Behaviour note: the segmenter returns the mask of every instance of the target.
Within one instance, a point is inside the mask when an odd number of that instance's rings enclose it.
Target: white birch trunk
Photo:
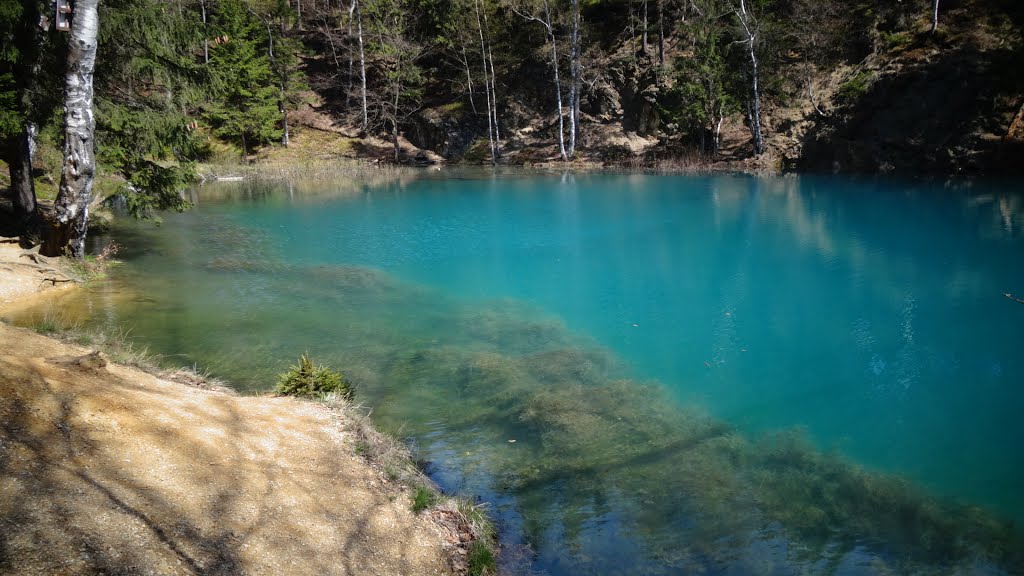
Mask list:
[[[931,31],[932,33],[936,32],[938,26],[939,6],[939,0],[933,0],[933,11],[932,26]]]
[[[545,28],[551,48],[552,56],[552,64],[555,87],[559,125],[559,129],[558,133],[560,154],[563,161],[568,160],[565,143],[564,112],[560,82],[557,44],[551,19],[549,1],[544,0],[544,18],[542,19],[530,14],[525,13],[518,10],[512,4],[512,10],[521,17],[529,21],[533,21],[540,24]]]
[[[659,64],[664,66],[665,62],[664,44],[665,42],[664,25],[664,0],[657,0],[658,20],[658,50]]]
[[[353,35],[352,30],[352,25],[354,18],[354,12],[356,4],[354,0],[349,9],[349,17],[347,20],[347,34],[348,42],[346,42],[348,49],[348,87],[346,93],[346,109],[350,108],[354,81],[354,53],[351,44],[351,39]]]
[[[569,146],[567,152],[569,158],[574,157],[576,148],[579,126],[579,106],[581,79],[580,50],[581,22],[579,0],[572,0],[571,5],[572,16],[570,70],[570,77]]]
[[[54,204],[54,225],[46,252],[61,254],[65,253],[75,258],[83,258],[89,207],[95,171],[94,142],[95,122],[93,108],[93,73],[95,65],[98,37],[98,0],[77,0],[72,21],[65,76],[65,131],[64,158],[58,195]]]
[[[754,155],[760,155],[764,150],[764,146],[760,114],[759,66],[756,54],[756,33],[752,27],[751,17],[745,6],[745,0],[740,0],[740,9],[738,16],[747,36],[747,41],[751,65],[751,94],[748,101],[748,117],[754,145]]]
[[[501,141],[497,110],[496,79],[496,75],[493,62],[493,52],[488,38],[487,45],[487,57],[490,69],[491,114],[493,118],[494,132],[494,152],[496,160],[501,155]],[[483,14],[485,30],[487,29],[487,22],[486,11]]]
[[[720,148],[721,136],[721,127],[724,120],[724,115],[723,104],[719,103],[719,108],[717,112],[717,116],[718,118],[715,127],[713,147],[713,152],[716,158]]]
[[[357,32],[359,51],[361,90],[362,118],[362,130],[365,132],[368,128],[368,115],[367,92],[365,56],[361,18],[361,12],[359,6],[358,0],[354,0],[353,4],[355,12],[357,27]]]
[[[495,117],[492,113],[493,104],[492,100],[491,85],[489,81],[489,76],[486,44],[483,31],[483,21],[481,15],[481,8],[479,0],[474,0],[474,5],[478,26],[478,30],[481,48],[481,56],[484,74],[485,90],[487,110],[488,126],[488,135],[492,165],[497,164],[497,151],[495,139],[494,119]]]
[[[469,99],[473,113],[476,114],[477,112],[473,95],[474,92],[473,87],[471,71],[468,55],[464,44],[461,45],[462,55],[461,61],[463,64],[465,69],[467,80],[467,90]]]
[[[200,2],[203,27],[204,41],[203,40],[204,54],[204,64],[209,64],[208,34],[207,23],[206,2],[204,0]]]

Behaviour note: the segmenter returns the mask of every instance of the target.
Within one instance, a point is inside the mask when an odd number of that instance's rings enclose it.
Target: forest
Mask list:
[[[68,172],[69,88],[79,53],[73,23],[94,9],[97,21],[90,114],[94,116],[97,191],[80,186],[91,198],[117,196],[135,216],[186,206],[179,189],[195,179],[200,162],[254,162],[261,150],[284,148],[302,131],[330,134],[325,146],[345,147],[378,162],[427,163],[439,156],[449,162],[524,165],[565,163],[687,170],[719,165],[731,170],[951,174],[1014,173],[1024,148],[1024,80],[1016,73],[1024,59],[1024,7],[1012,0],[865,0],[854,2],[803,0],[118,0],[58,2],[3,0],[0,7],[0,137],[13,210],[27,223],[37,216],[36,197],[57,198],[54,214],[75,212],[56,190],[81,177]]]

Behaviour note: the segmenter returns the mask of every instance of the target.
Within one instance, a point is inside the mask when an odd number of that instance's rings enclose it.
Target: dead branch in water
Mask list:
[[[1003,295],[1008,298],[1019,303],[1024,304],[1024,300],[1015,297],[1009,293],[1004,293]]]

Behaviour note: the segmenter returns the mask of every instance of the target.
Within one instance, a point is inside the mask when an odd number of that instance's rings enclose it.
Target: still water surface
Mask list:
[[[119,327],[175,364],[195,364],[248,390],[264,389],[303,351],[345,371],[383,429],[409,437],[443,488],[487,501],[501,524],[508,566],[551,574],[708,574],[1021,573],[1023,540],[1013,526],[1024,518],[1024,306],[1002,294],[1024,295],[1024,202],[1020,186],[982,184],[954,186],[832,178],[675,177],[636,175],[510,175],[425,176],[374,184],[229,184],[198,189],[194,211],[166,216],[163,226],[129,225],[112,234],[125,248],[111,285],[84,295],[93,323]]]

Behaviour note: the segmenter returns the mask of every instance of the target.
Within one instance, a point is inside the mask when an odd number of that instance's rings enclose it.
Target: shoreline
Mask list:
[[[154,570],[163,574],[193,573],[228,568],[231,572],[311,574],[489,574],[494,562],[470,569],[481,547],[492,553],[490,526],[481,512],[468,503],[438,495],[436,487],[415,467],[403,443],[376,432],[366,415],[342,400],[310,401],[280,396],[241,396],[193,372],[121,364],[110,360],[119,353],[81,334],[76,344],[0,322],[0,418],[0,456],[0,513],[12,522],[2,540],[6,556],[0,560],[0,571],[15,574],[49,572],[84,574],[106,571]],[[57,259],[41,259],[32,266],[17,265],[27,251],[9,243],[0,245],[0,317],[79,288],[76,282],[44,283],[37,278],[44,274],[71,280],[75,274]],[[423,497],[431,503],[421,511],[414,506]]]

